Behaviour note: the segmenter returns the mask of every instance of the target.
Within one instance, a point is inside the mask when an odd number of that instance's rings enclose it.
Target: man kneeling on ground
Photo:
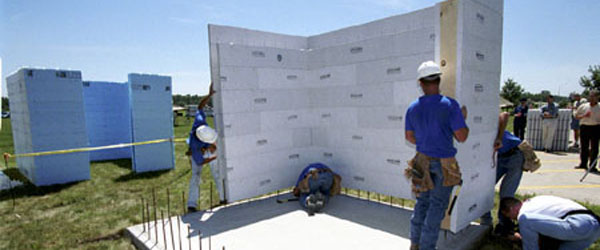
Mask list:
[[[301,173],[293,190],[293,194],[297,197],[299,197],[299,201],[302,207],[306,208],[308,210],[308,214],[312,216],[316,212],[320,212],[328,201],[329,197],[340,193],[341,185],[341,177],[334,172],[327,166],[321,163],[313,163],[306,167]]]
[[[553,196],[537,196],[522,202],[515,198],[510,197],[502,198],[499,209],[505,216],[513,220],[518,220],[520,234],[515,232],[515,236],[522,238],[522,246],[524,250],[549,249],[567,249],[571,250],[586,249],[600,237],[600,224],[598,216],[583,206],[571,200]]]

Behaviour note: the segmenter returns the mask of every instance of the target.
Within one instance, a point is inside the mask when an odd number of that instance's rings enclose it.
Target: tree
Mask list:
[[[9,99],[6,97],[2,97],[2,111],[9,111]]]
[[[504,83],[502,87],[501,93],[500,95],[504,98],[512,102],[513,104],[517,105],[519,102],[520,97],[524,94],[524,89],[515,81],[511,78],[508,78]]]
[[[594,89],[600,89],[600,65],[592,65],[594,66],[589,66],[588,71],[591,75],[592,76],[582,76],[580,79],[580,85],[585,88],[585,90],[586,94],[589,90]]]

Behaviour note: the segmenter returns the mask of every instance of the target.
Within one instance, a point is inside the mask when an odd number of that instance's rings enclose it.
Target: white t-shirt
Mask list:
[[[579,106],[576,111],[576,115],[583,115],[587,113],[587,112],[591,110],[591,116],[589,117],[583,117],[580,121],[580,125],[585,125],[590,126],[599,125],[600,123],[600,103],[592,107],[589,103],[584,103]]]
[[[542,195],[534,197],[523,202],[523,204],[519,212],[518,219],[524,214],[538,214],[550,216],[558,218],[564,216],[567,212],[575,210],[586,210],[585,207],[571,200],[553,196]]]

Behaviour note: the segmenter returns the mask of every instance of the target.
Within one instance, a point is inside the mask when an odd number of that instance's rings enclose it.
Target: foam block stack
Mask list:
[[[458,159],[463,171],[463,190],[450,219],[450,230],[458,231],[493,206],[493,185],[495,174],[492,162],[492,144],[497,128],[502,32],[502,1],[450,0],[429,8],[319,35],[307,37],[291,36],[209,24],[212,80],[218,90],[215,99],[215,124],[220,133],[218,165],[226,184],[227,199],[231,201],[247,198],[293,185],[301,168],[312,162],[323,162],[342,175],[344,186],[406,198],[412,198],[409,184],[403,174],[409,159],[415,154],[415,147],[404,141],[404,118],[407,108],[421,93],[418,87],[416,70],[420,63],[427,60],[442,62],[444,75],[442,83],[444,94],[454,97],[469,109],[468,124],[472,130],[468,142],[458,145]]]
[[[4,78],[2,76],[2,58],[0,58],[0,84]],[[1,89],[3,88],[0,88],[0,96],[2,96],[2,91]],[[2,104],[0,101],[0,110],[2,110]],[[0,131],[2,128],[2,122],[0,122]]]
[[[86,147],[88,143],[84,112],[81,71],[29,69],[25,68],[18,71],[7,78],[8,93],[11,110],[11,121],[15,153],[27,153]],[[85,180],[90,178],[89,160],[89,152],[67,154],[17,158],[17,164],[21,172],[33,183],[37,186],[54,184]]]
[[[559,112],[558,123],[556,127],[556,131],[554,137],[551,150],[560,151],[567,151],[569,143],[570,123],[572,118],[572,114],[571,110],[567,109],[561,109]],[[526,140],[537,150],[544,150],[543,137],[543,120],[541,116],[541,109],[536,109],[534,110],[529,110],[527,120],[527,127]]]
[[[85,108],[85,114],[90,146],[102,146],[123,143],[129,143],[132,141],[131,122],[131,115],[129,105],[129,87],[127,83],[102,82],[90,81],[92,82],[83,82],[83,92]],[[109,149],[90,152],[90,160],[94,161],[107,160],[126,158],[131,158],[131,148],[118,148],[116,149]]]
[[[158,139],[173,138],[173,132],[171,77],[154,75],[140,74],[128,74],[128,84],[130,88],[130,101],[132,125],[132,136],[133,142],[138,142]],[[174,168],[175,161],[174,154],[174,146],[173,142],[164,142],[159,144],[139,145],[133,147],[133,162],[132,167],[135,172],[141,172],[161,170]]]

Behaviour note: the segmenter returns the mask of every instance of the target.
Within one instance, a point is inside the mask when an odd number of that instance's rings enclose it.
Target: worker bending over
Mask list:
[[[330,196],[333,196],[340,193],[341,185],[341,177],[334,172],[327,166],[321,163],[313,163],[303,169],[299,177],[293,190],[293,194],[298,197],[301,206],[307,209],[309,215],[313,215],[317,212],[320,212],[327,203]]]

